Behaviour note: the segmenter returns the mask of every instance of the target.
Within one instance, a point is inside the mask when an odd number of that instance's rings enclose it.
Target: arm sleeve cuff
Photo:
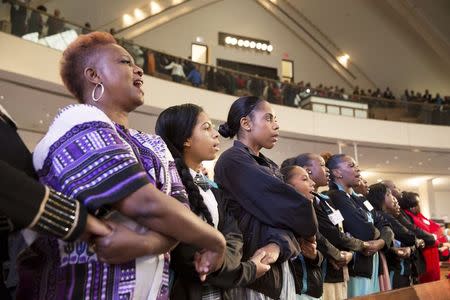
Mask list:
[[[29,227],[34,230],[41,233],[54,236],[54,237],[66,240],[73,240],[79,237],[84,230],[86,225],[87,213],[85,208],[78,202],[60,193],[46,187],[45,195],[38,213]]]

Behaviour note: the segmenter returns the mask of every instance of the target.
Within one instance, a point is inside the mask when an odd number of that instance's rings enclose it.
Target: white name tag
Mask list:
[[[368,210],[371,211],[374,209],[370,202],[367,200],[363,202],[363,203]]]
[[[334,212],[328,215],[329,218],[333,225],[336,225],[344,221],[344,219],[342,215],[339,210],[335,210]]]

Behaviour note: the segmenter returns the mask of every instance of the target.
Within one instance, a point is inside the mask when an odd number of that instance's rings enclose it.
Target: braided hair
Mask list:
[[[187,165],[184,161],[184,144],[192,135],[193,130],[197,122],[198,115],[204,110],[201,107],[194,104],[184,104],[170,107],[160,113],[156,122],[155,131],[164,141],[167,145],[174,158],[177,170],[188,195],[189,202],[191,211],[197,215],[202,216],[206,219],[207,223],[213,226],[212,216],[204,202],[204,200],[199,191],[198,187],[195,183]]]

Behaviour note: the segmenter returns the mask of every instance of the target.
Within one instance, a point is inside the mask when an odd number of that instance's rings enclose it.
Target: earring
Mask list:
[[[97,83],[92,92],[92,100],[95,102],[99,101],[103,95],[104,93],[104,87],[102,83],[100,82],[101,83]],[[100,94],[98,98],[95,97],[95,93],[96,91],[98,86],[100,86]]]

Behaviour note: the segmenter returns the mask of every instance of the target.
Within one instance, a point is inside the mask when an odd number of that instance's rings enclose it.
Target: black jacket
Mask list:
[[[316,201],[314,201],[314,207],[319,225],[319,232],[335,247],[343,251],[351,251],[358,252],[363,250],[363,241],[345,234],[344,231],[339,228],[339,225],[333,225],[328,216],[333,212],[332,209],[336,210],[336,208],[327,195],[321,194],[316,194]],[[326,269],[325,282],[333,283],[342,282],[344,281],[342,268],[341,270],[335,270],[333,266],[330,263],[326,262]]]
[[[218,189],[212,188],[215,197],[218,204],[219,220],[218,229],[224,236],[226,240],[227,248],[223,265],[220,270],[208,276],[206,282],[218,288],[222,288],[222,299],[229,299],[226,290],[228,288],[245,286],[253,282],[256,278],[256,267],[254,263],[250,261],[245,261],[241,262],[243,241],[241,233],[234,218],[228,210],[227,205],[222,196],[222,192]],[[202,296],[202,284],[198,278],[198,275],[193,264],[195,252],[199,250],[193,246],[181,243],[171,253],[171,267],[175,272],[174,284],[170,294],[171,299],[201,300]]]
[[[414,251],[416,251],[415,244],[416,246],[416,237],[414,233],[401,224],[397,218],[388,213],[384,212],[380,212],[384,217],[390,224],[393,231],[395,235],[395,239],[401,243],[400,247],[410,247],[411,249],[412,255],[414,255]],[[398,272],[402,276],[409,276],[411,273],[411,264],[412,262],[410,258],[406,259],[399,259],[393,251],[388,251],[386,255],[388,262],[388,266],[390,271]]]
[[[374,222],[373,217],[365,208],[360,205],[360,200],[354,195],[349,195],[345,192],[340,190],[337,185],[332,182],[331,181],[328,195],[336,208],[339,209],[344,219],[343,224],[345,232],[356,238],[365,241],[377,239],[379,238],[379,232],[373,223]],[[355,253],[352,262],[350,262],[348,266],[350,275],[371,278],[373,269],[373,255],[369,256],[365,256],[360,253]]]
[[[305,257],[301,254],[292,260],[297,294],[305,294],[316,298],[320,298],[323,293],[323,273],[322,268],[324,261],[323,256],[319,250],[316,259],[312,260]]]
[[[244,239],[243,258],[245,260],[252,256],[256,250],[272,242],[278,244],[281,250],[279,259],[276,263],[271,265],[271,270],[248,287],[277,300],[281,292],[282,280],[281,263],[299,254],[299,246],[296,239],[297,236],[309,237],[315,235],[317,231],[317,222],[311,202],[288,185],[283,182],[282,177],[275,163],[261,154],[253,155],[247,147],[239,141],[235,141],[234,146],[224,152],[220,157],[215,166],[215,180],[224,191],[224,198],[229,204],[230,209],[236,218]]]

